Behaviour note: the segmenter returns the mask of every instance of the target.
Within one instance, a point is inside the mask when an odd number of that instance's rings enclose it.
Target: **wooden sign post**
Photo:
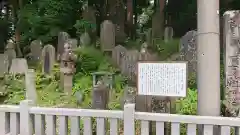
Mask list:
[[[176,103],[172,102],[177,99],[175,98],[186,97],[187,93],[187,62],[160,62],[154,61],[156,62],[138,62],[137,69],[138,73],[137,76],[137,83],[138,95],[151,96],[149,97],[155,96],[153,97],[161,98],[170,102],[170,108],[169,106],[167,110],[167,105],[162,105],[165,106],[164,111],[166,113],[171,113],[172,107]]]

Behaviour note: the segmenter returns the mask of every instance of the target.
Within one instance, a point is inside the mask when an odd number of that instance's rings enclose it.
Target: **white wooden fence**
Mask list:
[[[105,119],[109,120],[110,127],[109,130],[111,135],[118,135],[119,124],[117,120],[123,120],[124,128],[123,135],[135,135],[135,120],[141,120],[141,135],[149,135],[149,121],[156,121],[156,135],[164,135],[164,122],[171,122],[171,135],[180,135],[180,123],[187,123],[187,135],[196,135],[196,124],[204,124],[204,135],[213,135],[213,125],[221,125],[221,135],[230,135],[230,127],[240,126],[240,118],[217,117],[197,116],[182,115],[168,114],[150,113],[140,112],[135,112],[135,104],[129,104],[125,105],[123,111],[103,110],[80,109],[60,108],[54,108],[34,107],[31,101],[27,100],[23,100],[19,106],[5,105],[0,105],[0,135],[4,135],[8,134],[13,135],[18,135],[20,132],[20,135],[54,135],[57,133],[60,135],[66,135],[70,132],[71,135],[80,135],[80,132],[83,132],[83,135],[92,135],[92,123],[91,118],[95,117],[97,122],[96,129],[97,135],[107,135],[105,131],[106,129]],[[83,125],[83,129],[80,129],[80,120]],[[70,131],[68,128],[68,123],[70,120]],[[56,117],[58,118],[56,123]]]

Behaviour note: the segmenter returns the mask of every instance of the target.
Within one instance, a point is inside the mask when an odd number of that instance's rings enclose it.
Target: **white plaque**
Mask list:
[[[138,64],[138,94],[141,95],[149,95],[160,96],[179,97],[186,97],[187,81],[187,63],[181,62],[183,63],[147,63],[141,62],[139,63]]]

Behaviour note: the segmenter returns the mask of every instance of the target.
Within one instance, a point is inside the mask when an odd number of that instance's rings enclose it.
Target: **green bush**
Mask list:
[[[89,73],[97,71],[99,67],[101,64],[101,63],[104,59],[104,57],[102,53],[94,48],[90,47],[84,47],[86,48],[81,48],[75,51],[75,52],[78,56],[78,59],[76,63],[76,72]]]
[[[174,39],[166,43],[162,40],[158,39],[155,39],[154,42],[156,44],[159,55],[160,60],[165,60],[171,56],[172,55],[179,52],[179,39]]]
[[[186,98],[182,98],[177,101],[176,104],[177,108],[176,109],[178,114],[191,115],[196,115],[197,113],[197,90],[195,89],[188,89],[187,92],[187,96]]]

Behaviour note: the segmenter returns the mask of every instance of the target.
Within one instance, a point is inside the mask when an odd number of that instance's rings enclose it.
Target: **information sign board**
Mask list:
[[[137,86],[138,88],[138,94],[141,95],[163,96],[176,97],[186,97],[187,83],[187,62],[168,63],[156,62],[139,62],[138,65],[138,72],[137,76],[138,82]]]

